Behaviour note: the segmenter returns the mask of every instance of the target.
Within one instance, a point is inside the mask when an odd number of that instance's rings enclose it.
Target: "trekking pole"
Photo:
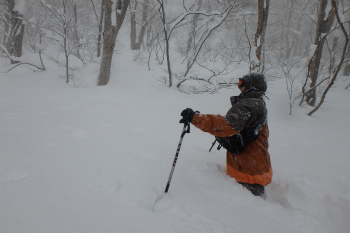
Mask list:
[[[170,172],[169,176],[165,190],[165,193],[167,193],[169,189],[171,180],[172,178],[175,167],[178,157],[180,151],[183,138],[186,133],[190,133],[190,123],[188,122],[183,124],[185,125],[184,126],[181,134],[180,139],[176,152],[173,162],[172,168]]]
[[[210,153],[212,149],[217,141],[217,139],[215,139],[215,140],[212,144],[211,149],[210,147],[209,151]]]

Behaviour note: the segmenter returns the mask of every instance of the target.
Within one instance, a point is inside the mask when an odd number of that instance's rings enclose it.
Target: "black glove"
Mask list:
[[[193,118],[196,113],[200,113],[198,111],[194,112],[191,108],[187,108],[181,112],[181,116],[183,117],[180,121],[179,123],[182,123],[187,124],[191,122]]]

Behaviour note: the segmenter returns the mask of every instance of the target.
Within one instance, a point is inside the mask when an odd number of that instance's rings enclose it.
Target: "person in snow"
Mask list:
[[[269,131],[267,123],[267,111],[265,102],[263,97],[267,89],[267,85],[264,76],[260,74],[253,73],[245,76],[239,79],[238,87],[242,93],[238,96],[232,96],[230,99],[232,106],[227,113],[226,116],[206,114],[202,114],[189,108],[185,109],[181,113],[182,118],[179,122],[186,124],[191,123],[202,131],[212,134],[220,144],[218,148],[221,146],[227,149],[226,156],[227,170],[227,174],[233,178],[249,190],[256,196],[263,196],[265,191],[265,186],[271,182],[272,176],[272,170],[268,148],[268,143]]]

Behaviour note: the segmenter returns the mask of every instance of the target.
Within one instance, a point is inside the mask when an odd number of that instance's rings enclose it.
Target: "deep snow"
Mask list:
[[[109,85],[102,87],[95,86],[99,65],[89,65],[84,71],[82,84],[76,88],[64,83],[64,79],[58,77],[59,69],[47,60],[47,72],[32,72],[23,66],[6,74],[0,74],[0,149],[0,233],[49,233],[170,232],[223,232],[252,233],[291,232],[350,233],[350,156],[349,91],[340,88],[330,93],[325,104],[313,117],[308,117],[304,108],[295,107],[293,116],[289,116],[288,99],[284,80],[269,82],[267,106],[269,111],[270,151],[274,174],[273,181],[266,189],[266,200],[254,196],[225,174],[225,151],[208,151],[214,138],[192,126],[191,133],[185,135],[169,192],[157,204],[152,212],[156,198],[163,193],[175,153],[182,127],[179,123],[181,110],[190,107],[203,113],[225,114],[230,106],[229,97],[240,93],[237,89],[225,89],[216,94],[185,94],[170,88],[157,80],[157,76],[148,71],[146,65],[132,62],[130,51],[121,51],[114,59],[112,75]],[[238,77],[244,73],[240,71],[232,75]]]

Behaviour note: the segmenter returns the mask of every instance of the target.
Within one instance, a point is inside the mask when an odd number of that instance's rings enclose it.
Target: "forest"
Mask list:
[[[0,0],[0,233],[176,233],[180,232],[193,233],[203,232],[220,233],[349,233],[350,225],[350,142],[349,106],[350,92],[350,0]],[[227,150],[219,146],[213,134],[203,132],[195,123],[179,124],[184,110],[190,108],[204,116],[226,117],[233,106],[231,100],[241,97],[246,93],[242,87],[237,87],[238,79],[250,73],[259,73],[265,76],[267,88],[258,98],[266,108],[264,142],[257,144],[257,151],[268,150],[272,179],[264,188],[264,197],[255,196],[228,173]],[[250,160],[243,163],[258,164],[253,157],[238,156],[233,160]],[[247,128],[251,128],[251,114],[238,114],[247,120]]]
[[[343,0],[297,0],[293,1],[247,0],[177,0],[173,1],[155,0],[1,0],[0,17],[0,40],[1,56],[7,60],[2,66],[1,72],[8,73],[20,66],[26,66],[30,69],[45,72],[45,60],[50,59],[62,68],[62,75],[67,83],[78,83],[79,71],[89,64],[94,63],[100,64],[100,71],[96,82],[98,86],[108,85],[113,57],[118,56],[119,49],[131,49],[134,54],[133,61],[147,64],[149,70],[156,67],[164,71],[158,78],[166,85],[186,93],[215,93],[220,89],[232,86],[236,79],[233,74],[236,68],[244,63],[249,68],[248,72],[264,73],[268,80],[285,79],[289,100],[290,115],[294,106],[310,106],[309,116],[318,110],[327,97],[328,90],[340,88],[349,88],[350,64],[349,40],[350,28],[350,2]],[[124,44],[117,38],[129,36],[130,44]],[[26,59],[23,53],[35,55],[38,59]],[[74,64],[78,61],[82,65],[78,67]]]

